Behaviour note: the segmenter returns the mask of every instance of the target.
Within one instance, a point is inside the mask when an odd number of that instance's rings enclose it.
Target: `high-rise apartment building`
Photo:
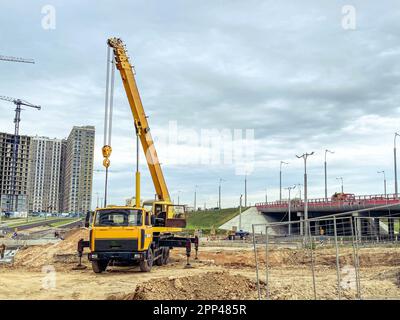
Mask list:
[[[66,142],[65,161],[64,188],[63,211],[73,213],[77,212],[81,213],[85,213],[91,209],[92,182],[93,178],[94,143],[95,141],[95,126],[82,126],[80,127],[74,126]]]
[[[0,207],[1,211],[28,211],[28,205],[27,199],[28,189],[28,177],[30,158],[29,160],[30,146],[30,137],[21,135],[17,136],[17,155],[15,167],[15,193],[12,189],[13,181],[13,156],[14,134],[0,133]]]
[[[36,136],[31,138],[29,176],[29,195],[28,193],[29,209],[32,212],[51,212],[56,213],[62,211],[63,185],[63,167],[62,169],[65,144],[64,140],[54,138],[40,137]]]

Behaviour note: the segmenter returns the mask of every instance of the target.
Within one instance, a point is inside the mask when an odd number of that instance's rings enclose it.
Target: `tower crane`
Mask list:
[[[0,60],[5,61],[13,62],[28,63],[33,64],[36,62],[32,59],[28,59],[22,58],[17,57],[5,56],[0,55]]]
[[[12,166],[10,190],[11,191],[9,204],[8,208],[9,212],[10,210],[16,211],[18,206],[18,202],[16,198],[17,197],[16,192],[16,168],[18,152],[19,140],[19,124],[21,120],[21,110],[22,110],[21,106],[25,106],[33,108],[40,110],[42,106],[35,105],[28,102],[24,100],[18,99],[13,98],[5,96],[0,96],[0,100],[8,101],[16,105],[14,122],[15,126],[14,136],[13,143]],[[14,200],[16,201],[14,206]]]

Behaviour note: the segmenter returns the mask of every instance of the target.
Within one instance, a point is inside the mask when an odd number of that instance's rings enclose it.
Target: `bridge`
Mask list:
[[[307,201],[309,219],[321,218],[321,221],[312,221],[310,227],[314,229],[313,234],[318,235],[322,226],[323,232],[327,235],[331,235],[332,231],[329,226],[332,224],[331,216],[335,215],[342,216],[346,213],[353,217],[354,225],[360,224],[360,236],[373,234],[380,237],[382,236],[381,231],[391,238],[394,238],[400,231],[395,230],[395,224],[399,225],[400,215],[400,198],[394,194],[378,194],[374,195],[362,195],[358,196],[352,195],[342,200],[333,197],[328,199],[324,198],[311,199]],[[256,203],[255,206],[259,212],[265,216],[270,223],[293,222],[297,227],[297,232],[293,228],[291,233],[303,234],[301,221],[304,219],[304,200],[300,199],[292,199],[290,202],[290,217],[289,214],[289,200],[281,201]],[[285,233],[289,232],[287,227]],[[327,220],[322,221],[326,216]]]

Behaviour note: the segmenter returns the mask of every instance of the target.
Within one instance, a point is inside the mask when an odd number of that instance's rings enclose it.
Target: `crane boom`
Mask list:
[[[5,61],[13,62],[28,63],[33,64],[35,63],[33,59],[29,59],[21,58],[17,57],[5,56],[0,55],[0,60]]]
[[[149,125],[147,120],[135,79],[133,69],[128,57],[125,47],[121,39],[115,38],[110,38],[108,41],[108,45],[113,49],[115,57],[116,67],[120,72],[123,83],[128,99],[139,137],[145,154],[146,160],[152,179],[158,199],[159,200],[170,202],[170,197],[154,144],[150,131]]]

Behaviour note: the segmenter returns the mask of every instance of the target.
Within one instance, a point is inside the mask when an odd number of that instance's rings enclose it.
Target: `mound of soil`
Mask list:
[[[33,246],[20,249],[15,257],[14,263],[13,267],[28,267],[32,270],[40,269],[42,266],[55,264],[56,268],[70,268],[70,265],[66,265],[66,263],[77,263],[77,244],[80,239],[87,239],[88,235],[88,231],[84,229],[74,229],[67,233],[64,239],[57,243],[49,245],[37,246]]]
[[[213,299],[218,300],[230,300],[234,299],[247,300],[257,299],[257,288],[255,282],[246,277],[239,275],[232,275],[224,271],[222,272],[209,272],[199,275],[175,278],[169,278],[153,279],[138,285],[134,293],[120,296],[110,296],[109,299],[128,300],[187,300],[192,299],[209,300]]]

